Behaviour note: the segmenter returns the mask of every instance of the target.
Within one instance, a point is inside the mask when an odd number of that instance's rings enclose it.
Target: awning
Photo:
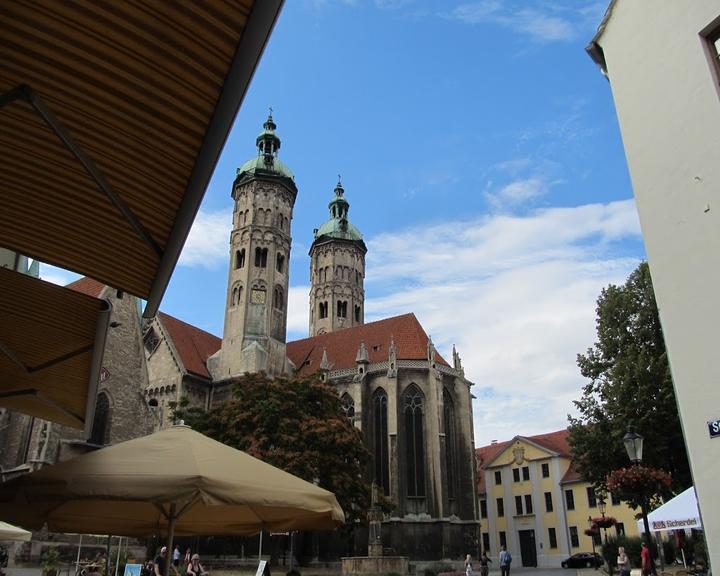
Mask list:
[[[31,532],[4,522],[0,520],[0,541],[30,541],[32,536]]]
[[[111,2],[39,0],[0,2],[0,194],[3,200],[0,215],[0,247],[98,279],[105,284],[148,300],[145,316],[155,315],[224,143],[280,9],[283,0],[215,0],[211,2]]]
[[[96,393],[111,308],[108,302],[0,267],[0,406],[90,432],[96,399]]]
[[[658,508],[648,514],[649,527],[651,531],[665,531],[696,528],[702,528],[702,526],[694,487],[691,487],[662,505]],[[638,520],[638,528],[640,532],[644,532],[643,520]]]

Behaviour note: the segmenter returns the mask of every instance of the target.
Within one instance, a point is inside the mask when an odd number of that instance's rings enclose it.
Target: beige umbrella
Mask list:
[[[50,531],[142,536],[168,532],[168,550],[172,550],[172,535],[221,534],[251,535],[265,529],[272,531],[307,530],[331,530],[344,522],[344,514],[332,493],[194,431],[186,426],[175,426],[151,435],[111,446],[12,480],[0,486],[0,518],[38,530],[46,522]]]
[[[31,532],[4,522],[0,521],[0,541],[29,541],[32,536]]]

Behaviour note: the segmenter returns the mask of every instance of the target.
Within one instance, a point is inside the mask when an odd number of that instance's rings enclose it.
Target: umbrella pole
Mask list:
[[[76,562],[76,568],[75,572],[77,573],[78,572],[81,554],[82,542],[83,537],[81,533],[79,540],[77,555]]]
[[[116,562],[114,575],[117,576],[119,567],[119,561],[122,548],[122,537],[119,538],[117,553],[116,551]]]
[[[165,562],[164,576],[169,576],[170,564],[172,560],[174,530],[177,519],[176,508],[176,504],[172,503],[170,506],[170,510],[168,516],[167,515],[168,521],[167,551]]]
[[[107,535],[106,552],[105,564],[104,575],[109,576],[110,564],[111,547],[111,543],[112,535]]]
[[[260,562],[262,559],[262,551],[263,535],[263,531],[261,528],[259,542],[259,546],[258,561]]]

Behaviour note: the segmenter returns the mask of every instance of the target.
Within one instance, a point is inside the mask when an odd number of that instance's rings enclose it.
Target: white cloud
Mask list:
[[[576,354],[591,346],[595,336],[595,303],[600,290],[609,283],[621,283],[639,261],[623,252],[616,243],[626,239],[639,240],[640,231],[633,200],[541,210],[524,217],[499,215],[377,236],[368,241],[368,292],[383,294],[366,301],[366,321],[413,310],[447,359],[453,344],[458,345],[468,377],[476,384],[475,420],[476,442],[483,445],[493,439],[506,439],[517,433],[540,433],[562,428],[583,383],[575,363]]]
[[[288,299],[287,340],[289,341],[306,338],[309,331],[309,297],[310,287],[306,285],[292,286],[289,289]]]
[[[524,0],[520,2],[509,2],[505,0],[480,0],[461,4],[443,16],[473,25],[490,24],[502,26],[537,42],[572,41],[579,37],[580,29],[590,26],[589,18],[597,14],[597,3],[572,3],[564,6],[558,3],[549,5],[537,4],[533,6]],[[595,25],[599,24],[598,20],[591,22]]]
[[[190,266],[200,266],[210,269],[227,265],[229,240],[232,222],[232,213],[226,209],[215,212],[206,212],[199,210],[179,259],[179,265]]]
[[[487,191],[485,195],[490,205],[497,209],[520,206],[546,193],[548,189],[546,182],[541,177],[533,177],[514,181],[506,185],[498,191],[494,193]]]

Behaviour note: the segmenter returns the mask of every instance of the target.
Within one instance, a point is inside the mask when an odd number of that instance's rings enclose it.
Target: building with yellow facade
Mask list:
[[[505,545],[513,555],[513,566],[560,567],[562,559],[579,552],[593,552],[593,539],[584,533],[589,527],[589,518],[600,517],[599,499],[590,483],[583,480],[573,465],[568,442],[568,429],[535,436],[516,436],[511,441],[497,442],[476,449],[479,506],[481,518],[482,547],[493,558],[497,558],[501,546]],[[617,519],[616,527],[607,529],[607,537],[625,533],[630,536],[638,535],[635,511],[608,494],[605,515]],[[600,539],[596,538],[595,544],[600,545]]]

